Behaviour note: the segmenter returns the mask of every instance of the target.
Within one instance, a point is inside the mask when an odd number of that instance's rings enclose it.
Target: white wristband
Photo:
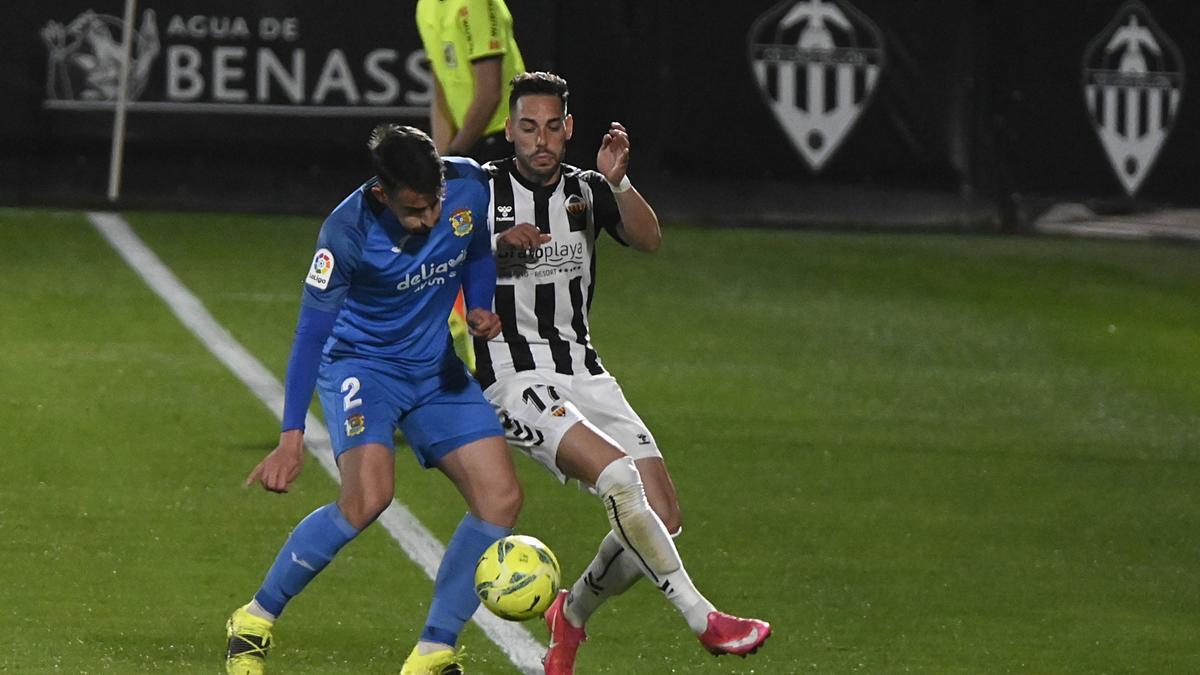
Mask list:
[[[621,180],[619,184],[615,185],[610,182],[608,183],[613,193],[618,194],[629,190],[632,186],[629,178],[626,174]]]

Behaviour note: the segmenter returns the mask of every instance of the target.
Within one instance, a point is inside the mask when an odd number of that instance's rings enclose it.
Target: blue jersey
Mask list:
[[[305,281],[304,306],[338,314],[323,351],[326,357],[356,356],[393,362],[406,375],[422,375],[440,370],[451,347],[447,322],[469,262],[491,257],[491,243],[486,222],[489,197],[487,177],[471,159],[445,158],[446,190],[440,219],[429,234],[410,234],[387,208],[371,194],[373,179],[348,196],[326,219],[319,234],[316,254]]]

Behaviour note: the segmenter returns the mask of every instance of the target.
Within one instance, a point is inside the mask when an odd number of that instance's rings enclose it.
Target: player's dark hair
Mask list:
[[[558,97],[562,105],[563,116],[567,116],[569,92],[567,83],[565,79],[553,73],[538,71],[517,74],[511,81],[512,86],[509,101],[509,107],[510,111],[514,110],[520,98],[526,95],[553,95]]]
[[[370,136],[368,146],[373,167],[384,190],[392,195],[404,186],[422,195],[435,195],[440,193],[445,184],[443,163],[431,138],[418,128],[391,123],[384,123],[375,127]]]

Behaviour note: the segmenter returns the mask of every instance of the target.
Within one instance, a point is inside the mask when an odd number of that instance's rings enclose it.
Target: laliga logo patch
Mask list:
[[[1083,88],[1088,111],[1094,128],[1117,176],[1128,195],[1134,195],[1150,171],[1177,118],[1185,80],[1183,59],[1178,49],[1157,24],[1143,5],[1135,1],[1123,5],[1113,20],[1089,45],[1084,56]]]
[[[473,215],[469,208],[460,208],[450,215],[449,220],[453,228],[454,234],[459,237],[464,237],[469,235],[473,230]]]
[[[749,36],[749,57],[754,77],[764,101],[796,149],[814,172],[821,169],[844,140],[871,101],[884,65],[884,46],[881,32],[873,22],[844,0],[784,0],[754,21]]]
[[[327,249],[321,248],[316,253],[310,270],[304,283],[322,290],[326,289],[330,281],[335,262],[332,253]]]

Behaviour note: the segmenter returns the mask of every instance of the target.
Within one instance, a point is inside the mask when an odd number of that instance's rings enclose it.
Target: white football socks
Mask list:
[[[250,614],[259,618],[264,619],[273,623],[277,618],[277,616],[269,612],[258,603],[256,599],[252,599],[250,603],[246,607],[246,611]]]
[[[610,567],[607,574],[614,574],[610,564],[614,560],[624,564],[631,562],[653,583],[658,587],[684,617],[694,633],[702,633],[707,627],[707,616],[715,608],[696,588],[684,569],[673,540],[659,518],[649,506],[640,476],[632,459],[625,457],[608,464],[596,480],[596,490],[603,503],[612,528],[611,535],[626,551],[615,555],[607,535],[586,575],[598,572],[602,578],[606,566]],[[613,591],[607,597],[627,589],[632,582],[626,582],[620,588],[619,577],[614,577]],[[574,618],[580,618],[587,611],[581,606]],[[597,607],[605,598],[595,597]]]
[[[568,620],[577,627],[583,627],[597,608],[609,598],[617,596],[629,589],[644,573],[614,534],[610,530],[601,542],[598,553],[580,578],[575,582],[564,606],[564,612]]]

